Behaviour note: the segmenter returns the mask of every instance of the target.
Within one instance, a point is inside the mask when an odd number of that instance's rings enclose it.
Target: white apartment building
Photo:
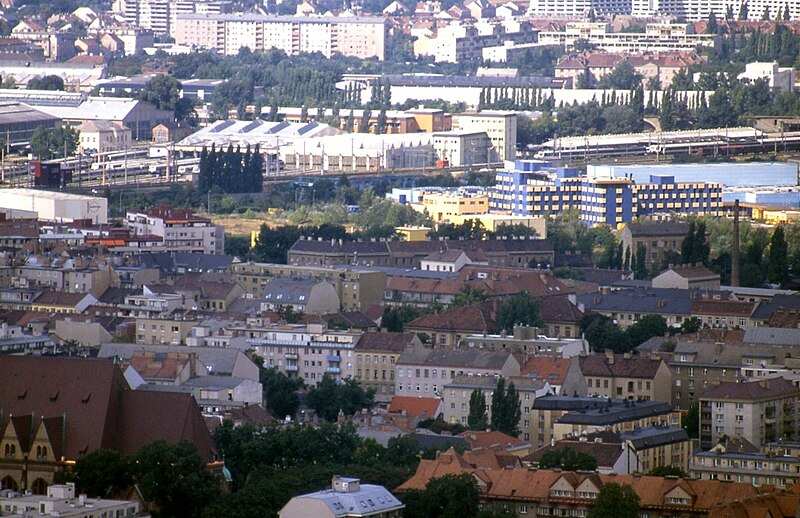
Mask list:
[[[395,394],[400,396],[443,397],[444,386],[452,382],[459,376],[470,378],[486,378],[495,380],[499,377],[520,376],[520,364],[511,352],[497,352],[474,350],[443,350],[419,348],[404,351],[397,362],[397,370]]]
[[[306,325],[278,325],[237,329],[247,337],[247,341],[264,360],[264,367],[274,368],[290,377],[301,377],[307,385],[313,386],[320,382],[325,374],[339,381],[354,377],[354,349],[361,336],[361,332],[336,331],[327,329],[323,324],[310,324]]]
[[[584,40],[599,49],[611,52],[661,52],[687,50],[696,50],[698,46],[703,47],[714,47],[717,36],[707,34],[692,34],[689,30],[692,26],[685,24],[679,24],[655,23],[647,24],[644,33],[631,33],[611,32],[610,26],[604,23],[590,22],[575,22],[567,24],[564,31],[544,31],[539,33],[539,45],[560,45],[568,48],[573,47],[578,40]]]
[[[444,406],[443,414],[445,422],[467,425],[468,421],[470,398],[474,390],[480,390],[485,398],[485,407],[487,416],[491,421],[491,406],[492,396],[496,388],[499,377],[471,377],[462,375],[455,378],[449,383],[444,385],[443,394]],[[507,388],[509,383],[513,382],[520,399],[520,405],[522,413],[519,425],[522,440],[529,441],[531,436],[531,425],[530,412],[536,398],[546,395],[551,392],[551,387],[548,382],[534,379],[524,376],[513,376],[505,380]]]
[[[502,22],[479,22],[472,25],[465,25],[461,22],[454,22],[438,29],[435,34],[420,35],[414,43],[414,52],[416,56],[432,56],[436,62],[466,62],[482,59],[482,52],[484,48],[495,46],[529,44],[536,42],[538,31],[532,28],[528,22],[506,21]]]
[[[254,51],[261,51],[272,48],[281,49],[289,55],[296,55],[302,52],[319,52],[328,57],[338,54],[363,58],[377,57],[380,61],[385,59],[387,48],[388,26],[382,17],[342,17],[324,16],[316,17],[216,14],[179,14],[176,19],[175,39],[177,44],[187,45],[212,50],[224,55],[236,55],[244,46]]]
[[[126,22],[136,27],[152,30],[154,33],[175,36],[176,17],[180,14],[220,14],[230,12],[231,8],[231,2],[224,0],[180,0],[176,1],[162,0],[122,0],[119,5]]]
[[[94,153],[102,153],[114,151],[123,151],[130,148],[132,139],[132,134],[131,129],[126,126],[111,121],[93,120],[83,121],[76,129],[79,131],[79,149],[82,151],[90,151]]]
[[[800,390],[792,382],[780,377],[756,381],[741,383],[730,382],[722,383],[705,391],[700,398],[700,446],[704,449],[709,449],[718,443],[721,437],[742,437],[759,448],[767,443],[787,437],[794,437],[799,427],[797,407],[800,398]]]
[[[191,252],[209,254],[224,254],[224,227],[213,225],[210,219],[196,216],[190,209],[174,209],[167,207],[158,207],[145,212],[128,212],[126,216],[126,224],[134,236],[156,236],[162,238],[162,245],[156,251],[181,252]]]
[[[497,161],[497,154],[492,148],[491,142],[484,131],[451,131],[432,134],[434,150],[437,156],[450,167],[456,167],[485,164],[491,161]]]
[[[475,132],[485,132],[490,140],[494,153],[499,161],[515,160],[516,156],[517,130],[517,113],[509,111],[482,111],[463,113],[453,116],[453,129]]]
[[[537,16],[578,17],[584,17],[591,10],[597,15],[603,16],[612,15],[626,15],[631,13],[631,0],[531,0],[528,13]]]

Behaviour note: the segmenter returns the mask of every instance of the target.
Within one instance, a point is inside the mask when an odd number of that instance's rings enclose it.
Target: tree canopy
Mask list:
[[[638,495],[630,485],[614,483],[605,483],[600,490],[594,505],[587,514],[587,518],[606,518],[610,517],[619,518],[638,518],[640,511],[640,500]]]
[[[597,468],[597,460],[591,455],[582,452],[578,452],[571,448],[568,447],[564,448],[550,450],[543,454],[539,462],[539,467],[543,469],[560,469],[566,471],[595,471]]]
[[[520,325],[538,327],[544,325],[539,312],[539,302],[537,298],[525,292],[520,292],[507,299],[500,307],[497,312],[496,321],[496,328],[498,332],[512,333],[515,326]]]
[[[501,377],[498,382],[491,399],[491,418],[490,429],[494,431],[499,431],[511,436],[516,437],[520,434],[519,425],[521,417],[521,409],[519,396],[516,390],[514,383],[510,382],[506,388],[505,378]]]

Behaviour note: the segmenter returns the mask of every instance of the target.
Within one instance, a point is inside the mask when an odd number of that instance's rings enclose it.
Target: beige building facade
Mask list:
[[[338,54],[362,58],[376,57],[380,60],[386,59],[388,27],[383,18],[373,17],[340,17],[324,16],[318,17],[210,14],[179,14],[176,19],[175,43],[216,51],[224,55],[237,55],[240,49],[246,47],[253,51],[260,51],[273,48],[282,50],[289,55],[296,55],[303,52],[319,52],[328,57]]]
[[[501,161],[508,160],[514,160],[516,156],[517,132],[517,113],[508,111],[483,111],[458,114],[453,117],[453,128],[463,131],[480,132],[486,132],[492,146],[492,161],[497,160]]]

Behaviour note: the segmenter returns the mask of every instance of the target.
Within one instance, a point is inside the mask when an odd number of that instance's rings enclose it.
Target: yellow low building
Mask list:
[[[447,192],[424,193],[420,204],[411,204],[414,209],[420,212],[427,212],[430,218],[435,222],[452,222],[450,218],[460,215],[468,214],[472,215],[477,214],[485,214],[489,212],[489,195],[469,195]]]
[[[396,227],[395,230],[401,237],[405,241],[428,241],[428,233],[431,231],[431,227],[421,226],[405,226],[403,227]]]

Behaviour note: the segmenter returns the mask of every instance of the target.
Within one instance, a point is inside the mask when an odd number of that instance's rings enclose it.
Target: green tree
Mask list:
[[[491,406],[491,418],[490,429],[494,431],[499,431],[515,437],[520,434],[519,426],[519,422],[521,418],[521,412],[519,396],[512,381],[506,389],[505,380],[502,376],[498,381],[496,388],[492,395]]]
[[[567,447],[559,449],[553,449],[543,454],[539,463],[539,467],[543,469],[560,469],[566,471],[596,471],[597,467],[597,460],[591,455],[581,452],[576,452],[573,448]]]
[[[691,404],[686,414],[682,419],[682,426],[686,431],[691,440],[699,438],[699,409],[696,402]]]
[[[54,129],[43,126],[39,126],[35,130],[31,138],[30,146],[32,154],[40,160],[48,160],[73,155],[78,146],[79,132],[71,127],[64,126]]]
[[[63,80],[60,76],[54,75],[47,75],[42,77],[32,78],[27,85],[27,89],[34,90],[51,90],[62,91],[66,88]]]
[[[602,78],[599,85],[603,88],[607,88],[625,90],[632,90],[642,83],[643,76],[637,72],[632,64],[627,61],[625,61],[615,67],[613,71]]]
[[[581,328],[582,332],[593,351],[600,352],[610,349],[618,353],[627,352],[629,349],[627,341],[627,337],[613,321],[610,317],[603,315],[590,313],[583,317],[581,321]]]
[[[638,518],[640,513],[640,500],[638,495],[630,485],[614,483],[605,483],[600,490],[592,508],[587,515],[588,518]]]
[[[431,479],[427,484],[424,491],[411,491],[402,495],[403,502],[407,505],[403,516],[407,518],[473,518],[477,515],[479,506],[479,489],[475,479],[469,472],[457,475],[448,475]]]
[[[374,403],[374,389],[363,390],[355,380],[349,379],[339,383],[326,373],[320,383],[309,391],[306,399],[309,406],[315,410],[318,416],[330,422],[336,421],[340,411],[346,416],[350,416],[362,408],[371,408]]]
[[[469,412],[467,420],[468,427],[473,430],[486,430],[488,427],[488,420],[485,399],[483,392],[479,389],[474,389],[470,396],[469,405]]]
[[[276,369],[262,367],[260,371],[260,381],[262,384],[267,408],[273,416],[279,419],[283,419],[288,416],[294,416],[297,411],[300,402],[297,392],[303,385],[302,379],[296,378],[290,378]]]
[[[454,297],[450,304],[451,307],[468,306],[488,300],[488,296],[479,288],[475,288],[468,285],[462,288],[461,292]]]
[[[190,119],[194,109],[190,99],[181,97],[182,84],[172,75],[163,74],[154,77],[145,84],[139,95],[140,100],[151,103],[159,109],[164,110],[173,111],[175,115],[175,119],[179,121],[184,121]]]
[[[716,34],[719,29],[715,12],[711,11],[708,18],[706,29],[706,34]]]
[[[214,478],[206,468],[205,463],[198,454],[195,445],[185,440],[177,444],[169,444],[163,441],[158,441],[145,446],[138,451],[135,457],[135,479],[145,499],[155,503],[159,510],[152,515],[160,517],[199,517],[202,510],[218,495]]]
[[[638,321],[632,325],[625,331],[626,339],[629,348],[635,348],[651,338],[656,337],[665,336],[668,332],[669,328],[664,318],[660,315],[651,314],[645,315]]]
[[[541,327],[543,323],[540,316],[538,299],[526,292],[521,292],[514,295],[504,302],[498,309],[496,319],[496,328],[498,332],[512,333],[515,325],[521,325],[537,327]]]
[[[75,473],[77,486],[80,491],[91,497],[104,498],[111,498],[119,495],[133,483],[132,465],[129,458],[115,450],[101,449],[79,458],[75,465]]]
[[[684,319],[681,325],[681,333],[686,334],[696,333],[700,329],[702,325],[701,321],[695,317]]]
[[[678,467],[662,465],[654,468],[650,470],[647,474],[649,476],[665,477],[670,476],[675,476],[681,478],[686,478],[686,473]]]
[[[648,274],[646,265],[647,253],[644,243],[639,242],[637,246],[635,253],[634,268],[634,275],[635,279],[643,279],[647,278]]]
[[[788,246],[785,237],[784,225],[778,225],[775,229],[770,240],[769,254],[767,271],[768,273],[768,278],[770,282],[782,286],[788,281]]]

